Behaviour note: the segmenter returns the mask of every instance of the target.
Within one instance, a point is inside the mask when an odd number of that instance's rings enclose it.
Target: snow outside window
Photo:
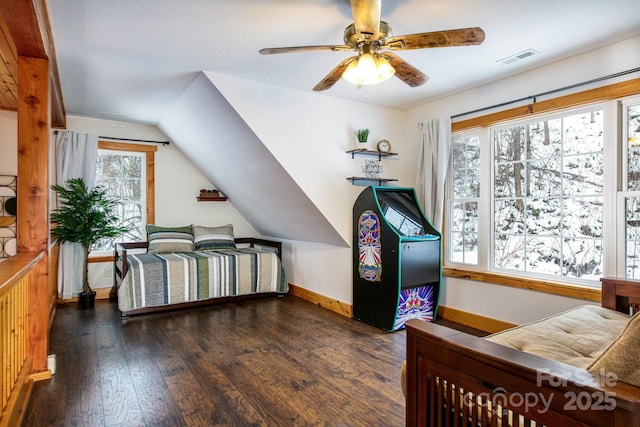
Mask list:
[[[109,196],[118,199],[119,203],[117,212],[121,224],[130,226],[130,231],[116,239],[103,239],[91,248],[92,252],[101,251],[113,251],[115,244],[121,242],[144,241],[146,236],[145,230],[146,224],[146,192],[147,188],[146,179],[146,160],[145,153],[139,152],[108,150],[98,149],[96,184],[107,188]]]

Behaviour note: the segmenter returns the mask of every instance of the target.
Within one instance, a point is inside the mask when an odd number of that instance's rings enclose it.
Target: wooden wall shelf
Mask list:
[[[365,184],[368,182],[377,182],[379,186],[380,185],[384,185],[382,184],[388,182],[398,181],[398,179],[386,178],[381,178],[359,177],[348,177],[347,180],[349,180],[353,185],[360,184]]]
[[[351,185],[370,185],[370,183],[378,183],[380,186],[388,182],[398,181],[398,179],[390,178],[385,178],[363,177],[358,177],[354,176],[345,178],[353,184]],[[395,156],[398,153],[387,152],[383,152],[371,150],[360,148],[346,151],[346,153],[351,154],[352,159],[354,159],[356,155],[359,156],[374,156],[378,157],[379,163],[383,157]]]
[[[395,156],[397,153],[388,152],[388,153],[377,151],[359,148],[360,149],[356,149],[348,150],[347,153],[351,154],[352,158],[353,159],[356,155],[377,156],[380,161],[383,157]]]
[[[227,197],[222,196],[220,197],[196,197],[196,198],[199,202],[203,202],[216,201],[216,202],[225,201],[227,200]]]

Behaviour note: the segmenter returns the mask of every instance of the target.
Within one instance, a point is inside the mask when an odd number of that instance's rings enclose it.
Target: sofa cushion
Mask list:
[[[593,363],[588,369],[594,373],[602,373],[606,375],[615,374],[618,380],[624,382],[640,387],[640,313],[636,313],[628,323],[626,327],[616,339]]]
[[[233,225],[228,224],[227,225],[214,227],[193,226],[193,230],[195,249],[196,251],[235,248]]]
[[[185,252],[193,252],[194,248],[193,234],[191,226],[177,227],[163,227],[152,225],[147,225],[148,243],[149,241],[148,253],[162,253]]]
[[[509,347],[580,368],[588,368],[611,344],[626,326],[630,316],[616,311],[593,305],[584,305],[538,321],[506,330],[489,336],[484,339]]]

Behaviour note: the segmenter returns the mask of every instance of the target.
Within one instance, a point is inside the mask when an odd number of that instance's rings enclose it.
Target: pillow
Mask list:
[[[606,375],[615,374],[618,380],[627,383],[640,387],[640,360],[637,355],[640,354],[640,313],[636,313],[629,321],[627,325],[623,331],[609,347],[598,357],[588,369],[592,373],[602,373]]]
[[[153,225],[147,225],[147,231],[149,244],[148,253],[161,253],[184,252],[193,252],[194,248],[192,228],[190,226],[169,228],[170,227],[161,227]]]
[[[214,227],[193,226],[193,231],[195,247],[195,251],[235,248],[233,226],[230,224],[222,226]]]

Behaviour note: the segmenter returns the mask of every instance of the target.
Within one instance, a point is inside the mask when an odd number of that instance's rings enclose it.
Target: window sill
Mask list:
[[[578,285],[572,285],[530,278],[526,278],[491,272],[472,270],[443,266],[442,271],[442,275],[448,277],[477,281],[524,289],[573,298],[589,301],[601,302],[601,289]]]
[[[88,262],[89,263],[113,262],[115,256],[111,255],[89,255]]]

